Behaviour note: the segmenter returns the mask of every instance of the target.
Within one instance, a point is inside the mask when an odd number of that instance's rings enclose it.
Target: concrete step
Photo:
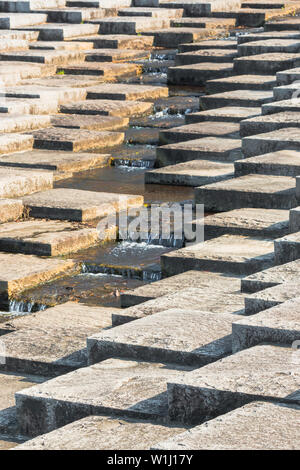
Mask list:
[[[264,115],[277,113],[286,112],[298,112],[299,108],[300,98],[296,97],[288,100],[278,101],[276,101],[262,105],[262,114]],[[296,93],[296,96],[298,96],[298,93]]]
[[[22,217],[23,213],[23,204],[21,200],[13,199],[1,199],[0,204],[0,222],[1,224],[7,222],[15,221],[20,219]]]
[[[163,98],[168,97],[169,91],[167,87],[141,85],[137,86],[132,84],[103,84],[89,88],[87,90],[87,99],[100,100],[125,100],[138,101],[155,100],[159,98]]]
[[[253,55],[241,57],[234,59],[234,72],[237,74],[246,74],[250,71],[255,74],[266,74],[270,75],[283,70],[300,66],[300,59],[299,54],[295,53],[285,53],[275,52],[273,53],[269,53]]]
[[[268,239],[250,237],[246,237],[235,235],[226,235],[200,243],[166,254],[161,256],[162,271],[164,275],[171,276],[189,270],[205,270],[214,272],[233,273],[236,275],[248,275],[271,267],[274,263],[273,242]]]
[[[261,114],[261,111],[259,107],[253,108],[228,106],[228,107],[219,108],[214,110],[203,111],[196,113],[187,114],[185,118],[186,120],[186,124],[192,124],[207,121],[225,122],[238,123],[245,119],[253,117]]]
[[[187,162],[174,165],[170,165],[166,167],[146,172],[145,175],[145,184],[152,184],[175,185],[184,186],[189,186],[196,187],[212,183],[233,177],[234,171],[234,166],[229,163],[225,163],[203,160],[194,160]]]
[[[289,30],[285,31],[268,31],[260,32],[260,31],[247,34],[242,34],[237,37],[237,40],[238,44],[244,44],[248,42],[253,42],[265,40],[266,41],[272,39],[270,40],[277,39],[282,40],[288,39],[292,40],[300,38],[300,34],[299,31],[295,30]]]
[[[85,62],[79,65],[70,65],[60,68],[59,66],[57,72],[63,75],[75,75],[88,76],[103,77],[104,80],[115,80],[116,78],[129,77],[134,77],[138,74],[139,69],[137,65],[133,63],[104,63],[106,62],[100,63]]]
[[[51,123],[50,116],[42,115],[43,116],[27,115],[8,115],[10,116],[1,117],[0,124],[0,133],[11,133],[28,131],[48,127]]]
[[[176,55],[175,60],[175,66],[194,64],[199,63],[210,63],[208,62],[217,63],[227,63],[234,58],[237,57],[237,53],[235,49],[210,49],[206,50],[205,49],[201,50],[198,50],[190,52],[180,53]]]
[[[274,175],[285,177],[292,177],[294,178],[300,174],[300,153],[297,151],[287,150],[279,151],[261,155],[254,157],[241,160],[235,162],[235,176],[237,177],[249,174]]]
[[[152,29],[142,31],[143,35],[149,35],[154,37],[154,46],[159,47],[172,48],[177,46],[182,43],[190,43],[211,37],[215,37],[221,34],[222,30],[216,30],[203,28],[173,27],[166,27],[161,29]]]
[[[234,90],[221,93],[203,96],[200,97],[200,105],[202,109],[206,109],[223,108],[227,106],[248,107],[252,108],[255,107],[259,107],[266,103],[272,102],[274,98],[272,91],[267,91],[259,90],[261,91],[251,90]]]
[[[183,14],[183,9],[177,8],[174,9],[166,8],[136,7],[129,8],[124,8],[118,11],[118,16],[123,17],[136,17],[138,16],[156,18],[168,18],[172,19],[177,18],[181,18]]]
[[[243,278],[241,282],[241,286],[242,292],[253,293],[260,291],[264,289],[288,282],[294,282],[299,275],[300,269],[300,264],[299,260],[297,260],[292,262],[277,266],[252,275],[247,277]]]
[[[99,26],[92,24],[74,24],[76,25],[68,24],[46,24],[38,26],[26,27],[22,27],[22,31],[34,31],[38,32],[38,41],[63,41],[90,35],[97,34],[99,30]]]
[[[208,80],[218,78],[222,78],[230,76],[233,72],[233,67],[231,62],[225,63],[215,63],[211,62],[205,63],[203,63],[190,65],[186,65],[174,67],[170,67],[168,70],[168,83],[174,85],[183,85],[204,86]]]
[[[136,35],[127,35],[123,34],[115,35],[94,35],[83,37],[79,39],[82,43],[86,43],[87,45],[92,41],[94,49],[133,49],[137,50],[150,49],[153,45],[154,38],[150,36]],[[76,39],[73,41],[77,41]]]
[[[189,124],[169,129],[160,131],[159,138],[161,144],[166,144],[177,143],[190,140],[197,139],[197,138],[213,136],[220,137],[239,138],[239,125],[236,123],[224,123],[212,121],[201,122],[203,123]]]
[[[180,290],[189,288],[192,285],[196,288],[216,293],[219,292],[231,294],[239,293],[240,289],[240,278],[220,273],[215,273],[204,271],[194,271],[192,270],[176,275],[148,284],[121,293],[121,304],[123,308],[131,307],[164,296],[169,296],[176,293]]]
[[[282,31],[299,30],[300,25],[300,21],[298,17],[293,17],[295,18],[290,18],[284,19],[280,21],[270,22],[268,22],[265,26],[265,30],[266,32],[275,31]]]
[[[210,94],[233,91],[240,90],[246,90],[261,91],[272,90],[275,85],[276,87],[276,77],[271,75],[239,75],[231,77],[226,78],[211,80],[206,81],[206,92]]]
[[[288,100],[294,98],[298,98],[300,94],[300,87],[299,83],[296,82],[296,83],[284,86],[276,87],[273,90],[274,97],[274,101],[279,101]]]
[[[248,42],[238,46],[238,56],[248,56],[261,54],[274,53],[298,53],[300,50],[300,39],[263,39],[259,41]]]
[[[145,60],[150,58],[150,51],[141,50],[121,49],[95,49],[85,54],[85,58],[86,62],[111,62],[115,63],[127,61],[138,60]]]
[[[24,1],[14,0],[4,1],[4,0],[0,2],[0,12],[23,13],[27,13],[31,12],[36,9],[44,6],[44,2],[40,0],[28,0]],[[53,8],[64,7],[66,2],[65,0],[47,0],[48,7]]]
[[[297,424],[300,408],[293,405],[292,407],[282,406],[278,403],[254,402],[240,407],[235,410],[222,415],[222,418],[216,418],[209,421],[204,424],[184,432],[152,446],[153,450],[165,451],[170,449],[179,451],[200,450],[204,448],[208,450],[222,449],[223,450],[291,450],[296,448],[294,441],[294,437],[297,432]],[[28,447],[31,449],[30,444],[18,446],[22,449]],[[291,423],[291,428],[286,426],[287,421]],[[274,435],[278,436],[278,439],[274,440]]]
[[[29,169],[42,169],[51,171],[72,173],[87,170],[93,168],[100,168],[108,165],[110,160],[110,155],[105,154],[87,153],[82,153],[66,152],[62,151],[53,153],[51,150],[32,150],[34,151],[29,151],[14,153],[0,157],[0,166],[5,167],[11,167]]]
[[[44,218],[58,220],[71,220],[80,222],[102,218],[106,216],[122,210],[127,207],[140,207],[143,203],[143,196],[123,195],[120,199],[118,194],[110,193],[87,191],[72,189],[58,188],[48,191],[44,191],[28,197],[23,198],[23,204],[29,209],[31,217],[38,218]]]
[[[37,84],[33,85],[22,85],[14,87],[8,87],[0,93],[0,97],[4,96],[7,98],[13,98],[16,103],[20,100],[19,103],[23,102],[26,103],[26,99],[29,104],[32,100],[44,102],[49,103],[49,100],[57,102],[58,104],[62,104],[68,102],[74,102],[82,100],[86,98],[86,90],[83,88],[67,87],[63,86],[59,87],[51,86],[43,86]],[[51,112],[51,106],[49,106],[49,112]]]
[[[12,52],[0,53],[0,61],[19,61],[39,63],[53,65],[67,65],[71,63],[77,63],[83,62],[85,58],[85,54],[80,51],[38,51],[30,50],[32,51],[18,52]]]
[[[288,405],[299,405],[299,396],[297,392],[299,385],[299,375],[297,363],[293,349],[289,347],[281,347],[270,345],[260,345],[237,353],[224,359],[187,374],[180,381],[168,384],[169,412],[171,419],[187,423],[198,424],[216,417],[253,401],[261,400],[273,403],[278,402]],[[246,375],[247,379],[241,382],[241,377]]]
[[[235,18],[225,18],[205,17],[189,18],[182,18],[171,21],[171,27],[186,27],[197,28],[216,29],[229,30],[235,28],[236,22]]]
[[[220,39],[214,40],[206,40],[196,43],[198,42],[184,44],[180,44],[178,47],[178,52],[181,53],[189,52],[194,51],[206,49],[236,49],[237,47],[237,40],[233,38],[229,38],[225,40]]]
[[[297,205],[295,181],[292,177],[255,174],[249,174],[242,176],[200,187],[195,189],[195,202],[205,205],[205,210],[209,212],[219,212],[232,210],[247,207],[253,208],[276,209],[289,209]]]
[[[14,296],[25,290],[60,277],[72,275],[80,270],[80,266],[72,260],[66,260],[51,258],[42,258],[29,255],[4,253],[0,253],[1,262],[0,283],[0,301],[1,309],[5,308],[8,309],[10,300],[13,300]]]
[[[133,34],[144,33],[150,30],[156,30],[164,28],[168,28],[170,25],[170,19],[166,17],[160,18],[145,17],[139,16],[134,17],[117,17],[107,18],[96,20],[89,21],[94,25],[98,25],[98,34]]]
[[[2,61],[0,64],[0,75],[3,82],[5,86],[14,86],[22,80],[53,76],[56,72],[56,65],[49,65],[33,63],[27,64],[26,63],[17,61],[13,62],[7,61],[9,62]]]
[[[110,132],[106,131],[100,132],[83,129],[61,128],[52,127],[45,129],[31,132],[34,139],[34,149],[55,150],[71,151],[75,152],[82,151],[89,149],[100,149],[112,147],[121,144],[124,140],[124,133],[120,132]]]
[[[116,116],[117,117],[135,117],[149,115],[153,113],[153,103],[142,101],[132,101],[101,99],[88,99],[90,100],[80,101],[74,104],[65,104],[60,107],[60,112],[65,114],[90,115]]]
[[[227,234],[234,235],[251,236],[249,237],[277,238],[289,234],[289,212],[286,210],[266,209],[256,208],[240,208],[223,213],[206,216],[204,222],[204,236],[206,240],[222,236]],[[200,220],[193,222],[199,224]]]
[[[107,415],[111,417],[140,419],[145,420],[154,420],[158,423],[166,423],[168,410],[167,393],[167,382],[175,379],[191,369],[173,365],[111,359],[101,363],[66,374],[47,382],[43,386],[33,387],[16,395],[16,403],[19,420],[20,431],[24,434],[30,436],[35,436],[49,432],[81,418],[93,415]],[[27,419],[30,413],[31,419]],[[60,414],[56,412],[59,408]]]
[[[277,71],[276,77],[278,86],[284,86],[288,85],[295,86],[297,85],[297,83],[293,83],[298,81],[300,77],[300,68],[298,67],[291,69],[278,72]]]
[[[86,337],[111,326],[111,310],[107,308],[87,306],[73,302],[70,302],[33,314],[10,320],[8,323],[1,323],[2,341],[6,351],[6,362],[0,366],[0,370],[45,375],[49,377],[63,374],[87,365]]]
[[[69,115],[57,115],[51,116],[51,125],[54,127],[64,128],[83,129],[101,131],[123,131],[128,126],[129,122],[129,118],[124,118],[113,116],[106,116],[84,115],[77,115],[71,114]],[[73,158],[77,158],[73,154]]]
[[[148,450],[153,443],[157,442],[161,439],[168,439],[182,432],[185,428],[166,425],[161,425],[154,422],[148,422],[129,419],[124,420],[97,416],[91,416],[67,425],[54,431],[30,440],[23,444],[18,445],[15,450],[37,450],[41,449],[48,450],[115,450]]]
[[[187,305],[184,309],[176,308],[171,308],[167,311],[162,311],[119,326],[111,330],[90,336],[87,341],[89,364],[93,364],[114,357],[136,360],[147,360],[153,362],[171,362],[175,364],[200,367],[223,357],[231,352],[231,337],[232,323],[237,317],[228,313],[220,313],[204,312],[200,310],[192,310]],[[172,339],[170,337],[170,321],[173,325]]]
[[[58,112],[58,100],[53,97],[50,99],[31,99],[9,98],[1,99],[2,103],[0,105],[0,113],[5,114],[11,115],[18,114],[26,114],[41,115]],[[11,134],[10,141],[13,137]]]
[[[290,345],[299,339],[300,328],[298,312],[299,310],[299,298],[295,298],[291,297],[289,300],[278,302],[275,295],[274,305],[278,304],[246,319],[235,322],[232,326],[233,330],[233,348],[235,352],[258,345],[260,343],[265,343],[286,344]],[[289,284],[284,284],[280,286],[282,293],[282,297],[285,297],[283,292],[285,287],[290,290]],[[279,286],[265,290],[265,297],[267,297],[267,290],[272,297],[271,290],[278,289]],[[295,360],[299,352],[294,349]],[[295,285],[294,286],[294,295],[297,295]],[[267,302],[271,306],[271,300]]]
[[[28,50],[29,45],[28,41],[24,40],[8,39],[3,39],[5,40],[1,40],[0,50],[1,52],[14,51],[24,51]]]
[[[0,13],[0,29],[4,30],[8,29],[9,30],[26,27],[39,25],[47,22],[47,15],[43,14],[19,13]]]
[[[78,24],[82,24],[87,21],[101,19],[107,16],[112,16],[112,14],[118,12],[109,11],[108,15],[106,9],[100,8],[71,8],[73,7],[55,9],[57,8],[48,8],[48,6],[45,8],[35,10],[35,13],[43,13],[47,15],[47,23],[63,23]]]
[[[0,35],[1,41],[15,40],[36,41],[38,38],[38,32],[33,31],[19,30],[5,30],[1,29],[0,31]]]
[[[290,210],[290,214],[289,218],[290,222],[290,233],[297,232],[300,230],[300,208],[299,206]],[[299,193],[296,186],[296,192],[298,200],[299,198]]]
[[[224,12],[230,12],[234,10],[240,6],[240,0],[229,0],[225,3],[221,0],[208,0],[204,2],[198,3],[192,2],[188,0],[178,1],[180,0],[173,0],[175,1],[159,2],[161,7],[163,6],[169,8],[183,8],[185,16],[192,17],[211,16],[217,12],[221,10]]]
[[[262,291],[245,296],[245,313],[249,315],[253,315],[263,311],[271,309],[276,306],[284,304],[292,299],[296,301],[295,296],[296,298],[298,293],[297,288],[297,282],[288,282],[262,290]],[[271,342],[288,344],[290,341],[279,341],[272,339],[274,340],[266,340]],[[249,341],[251,346],[255,345],[255,337]],[[275,316],[277,310],[275,310]],[[235,349],[239,351],[239,348]],[[270,312],[265,312],[268,314]]]
[[[16,170],[15,168],[10,169],[6,168],[1,168],[0,173],[0,198],[16,198],[39,191],[50,189],[53,185],[53,176],[51,172],[45,171],[34,170],[29,171],[20,169]]]
[[[0,240],[0,251],[7,252],[29,254],[40,256],[55,256],[64,255],[84,249],[88,248],[100,242],[99,235],[96,229],[77,226],[68,223],[53,221],[42,221],[29,221],[6,223],[1,225]]]
[[[245,158],[253,156],[260,155],[277,151],[282,150],[299,150],[300,128],[282,128],[282,129],[271,132],[260,134],[253,136],[246,137],[242,139],[242,150]]]
[[[300,114],[295,111],[285,111],[277,113],[267,115],[259,116],[241,121],[240,126],[240,132],[242,137],[252,136],[263,133],[267,133],[290,127],[295,128],[299,127],[299,122]]]
[[[33,139],[31,135],[15,134],[1,134],[0,139],[0,155],[7,154],[19,151],[32,150],[33,146]]]
[[[240,141],[239,139],[235,139],[214,137],[208,137],[174,144],[165,145],[157,148],[157,165],[160,167],[179,163],[197,159],[198,160],[203,160],[201,159],[228,162],[232,162],[241,158]]]
[[[289,262],[294,261],[300,258],[300,232],[295,232],[284,237],[279,239],[275,240],[274,244],[274,248],[276,264],[285,264]]]
[[[139,319],[148,317],[160,312],[167,314],[167,310],[173,309],[184,309],[189,312],[192,311],[199,311],[199,304],[205,305],[204,311],[219,315],[229,314],[240,315],[244,313],[244,296],[239,294],[228,294],[221,291],[216,291],[213,287],[200,288],[188,287],[179,291],[148,301],[133,307],[116,311],[112,316],[113,326],[117,326]]]

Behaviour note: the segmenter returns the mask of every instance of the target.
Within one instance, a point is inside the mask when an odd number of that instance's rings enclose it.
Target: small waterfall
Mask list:
[[[47,306],[42,304],[38,304],[34,302],[21,301],[15,300],[11,300],[9,303],[9,312],[14,314],[16,315],[29,314],[35,312],[42,311],[46,310]]]
[[[138,168],[143,169],[154,168],[154,161],[152,160],[146,160],[140,159],[142,160],[124,159],[114,159],[113,162],[113,166],[117,167],[132,168]]]

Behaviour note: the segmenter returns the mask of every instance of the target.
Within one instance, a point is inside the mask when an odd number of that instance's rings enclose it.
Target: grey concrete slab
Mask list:
[[[38,218],[46,218],[60,220],[64,220],[85,221],[94,219],[104,217],[117,211],[123,210],[127,207],[140,207],[143,203],[143,196],[127,195],[126,194],[121,197],[117,194],[113,193],[97,192],[62,188],[58,188],[48,191],[44,191],[28,197],[23,197],[23,203],[30,211],[31,216]]]
[[[300,232],[296,232],[275,240],[274,245],[275,258],[276,264],[284,264],[296,260],[300,258]]]
[[[236,352],[266,342],[278,344],[286,344],[291,346],[294,342],[299,340],[300,335],[299,310],[299,298],[296,291],[296,283],[292,284],[287,283],[274,287],[262,291],[262,296],[265,291],[264,301],[270,295],[268,303],[270,307],[252,316],[237,322],[233,323],[232,327],[233,335],[233,350]],[[292,289],[294,289],[294,295],[296,298],[286,296],[286,301],[283,300],[284,292],[285,287],[292,295]],[[279,297],[272,295],[276,289],[280,289],[282,302],[279,302]],[[295,360],[300,354],[296,347],[294,351]],[[272,297],[274,300],[273,307],[271,307]],[[266,302],[263,306],[268,306]],[[277,297],[278,303],[276,304],[276,298]]]
[[[15,133],[33,130],[34,129],[49,127],[50,123],[51,125],[50,117],[46,115],[10,115],[1,117],[0,122],[0,131],[3,133],[8,133],[12,132]]]
[[[269,53],[246,56],[241,57],[234,59],[234,72],[237,74],[246,74],[250,71],[255,74],[274,74],[277,72],[287,69],[297,67],[300,65],[300,59],[299,54],[295,53],[285,53],[275,52],[273,53]]]
[[[271,238],[277,238],[285,235],[289,233],[289,211],[284,210],[253,208],[241,208],[222,213],[206,216],[204,222],[204,232],[205,240],[218,237],[227,234],[249,236]],[[195,220],[193,224],[203,223],[199,220]]]
[[[239,131],[240,126],[236,123],[232,123],[212,121],[208,121],[199,123],[189,124],[161,131],[159,135],[159,139],[161,144],[168,144],[181,142],[195,139],[199,138],[212,136],[219,137],[240,138]]]
[[[191,52],[189,51],[208,49],[229,49],[236,48],[237,46],[237,40],[233,38],[231,38],[231,40],[226,39],[226,40],[219,39],[215,40],[207,40],[199,42],[190,43],[184,44],[180,44],[178,48],[178,52],[180,53]]]
[[[124,117],[137,117],[151,114],[153,111],[153,103],[141,101],[124,101],[120,100],[98,99],[87,99],[89,100],[79,102],[72,104],[66,104],[61,106],[59,110],[63,113],[70,114],[97,115]]]
[[[16,404],[18,412],[20,429],[22,433],[31,436],[35,436],[46,433],[79,419],[92,415],[108,415],[112,417],[154,420],[163,423],[167,421],[168,406],[167,397],[167,382],[181,375],[189,369],[178,366],[145,362],[130,361],[111,359],[101,363],[63,375],[45,383],[43,387],[33,387],[16,395]]]
[[[170,165],[166,167],[146,172],[145,175],[145,184],[156,184],[188,186],[194,187],[208,184],[227,179],[233,177],[234,171],[234,167],[231,163],[226,163],[203,160],[191,160],[191,161],[174,165]]]
[[[50,117],[51,125],[55,127],[78,129],[83,129],[99,131],[122,131],[128,126],[129,122],[129,118],[114,116],[106,116],[84,115],[69,114],[71,115],[60,114],[62,115],[54,115]]]
[[[167,87],[156,86],[142,85],[137,86],[132,84],[113,84],[109,83],[100,85],[87,89],[87,99],[93,99],[100,100],[98,99],[113,100],[111,99],[120,100],[143,101],[150,100],[155,100],[159,98],[168,97],[169,92]]]
[[[186,124],[198,123],[199,122],[208,121],[227,122],[238,123],[245,119],[253,117],[261,114],[261,110],[259,107],[251,108],[227,106],[228,107],[218,108],[214,110],[203,111],[186,115]]]
[[[238,56],[236,49],[213,49],[203,50],[195,50],[191,52],[186,52],[177,54],[175,58],[175,65],[178,66],[194,64],[203,63],[228,63],[233,59]]]
[[[0,198],[18,198],[27,194],[31,194],[40,191],[51,189],[53,186],[53,175],[50,171],[31,170],[8,168],[0,168]]]
[[[300,71],[299,67],[298,67],[291,69],[278,72],[277,71],[276,77],[278,86],[289,85],[290,85],[294,82],[299,79],[300,75]]]
[[[217,161],[232,162],[240,158],[241,158],[241,146],[240,148],[241,141],[238,139],[223,138],[215,137],[208,137],[204,138],[191,140],[174,144],[165,145],[157,148],[157,160],[158,166],[166,166],[171,164],[175,164],[191,160],[200,159],[200,160],[204,159]]]
[[[266,103],[272,102],[274,98],[272,91],[257,90],[235,90],[231,91],[226,92],[213,94],[200,97],[200,105],[202,109],[206,109],[223,108],[227,106],[248,107],[252,108],[261,106]]]
[[[248,119],[246,119],[240,123],[240,132],[242,137],[245,137],[258,134],[271,132],[285,128],[290,127],[296,128],[299,127],[299,123],[300,113],[293,111],[283,111],[281,112],[277,112],[273,114],[269,114]]]
[[[281,347],[273,345],[259,345],[252,348],[238,352],[228,357],[187,374],[177,382],[168,384],[169,411],[171,418],[182,422],[198,424],[216,417],[253,401],[261,400],[271,402],[278,402],[293,405],[299,405],[299,366],[296,359],[294,350],[290,347]]]
[[[289,217],[290,225],[290,233],[297,232],[300,230],[300,208],[299,206],[297,207],[292,209],[291,208]]]
[[[277,403],[253,402],[221,416],[201,425],[156,444],[152,445],[152,449],[161,451],[168,450],[186,451],[197,450],[294,450],[299,449],[298,428],[298,424],[300,408],[297,406],[288,406]]]
[[[18,151],[31,150],[33,147],[33,139],[32,135],[27,135],[14,133],[12,134],[2,134],[0,137],[0,154],[5,154],[14,152]]]
[[[212,80],[208,80],[206,84],[206,91],[211,94],[237,90],[271,90],[276,84],[276,77],[273,75],[235,75],[230,77]]]
[[[98,25],[90,24],[57,24],[59,23],[52,24],[48,24],[38,25],[34,26],[22,27],[22,30],[29,31],[33,31],[38,32],[38,40],[43,41],[58,41],[69,40],[73,38],[78,38],[82,36],[86,36],[96,34],[98,33],[99,27]]]
[[[182,432],[185,428],[168,425],[161,425],[154,422],[145,422],[136,420],[128,419],[123,420],[114,418],[109,418],[98,416],[91,416],[65,426],[50,433],[38,437],[16,447],[12,446],[16,450],[104,450],[148,450],[153,443],[160,439],[168,439]]]
[[[245,297],[245,314],[252,315],[281,304],[285,302],[298,296],[298,287],[296,279],[294,282],[288,282],[274,286],[252,294]]]
[[[285,128],[271,132],[260,134],[253,136],[246,137],[242,139],[242,149],[243,153],[246,158],[258,155],[264,154],[281,150],[299,150],[300,128]]]
[[[265,115],[284,112],[298,112],[299,108],[300,100],[298,96],[298,92],[296,92],[296,96],[293,98],[286,100],[279,101],[275,101],[271,103],[267,103],[262,105],[262,114]]]
[[[89,364],[93,364],[114,357],[136,360],[144,360],[156,362],[166,362],[183,365],[196,366],[200,367],[214,361],[231,353],[231,326],[236,317],[230,314],[206,312],[201,310],[193,310],[187,307],[185,309],[175,308],[159,312],[119,326],[111,330],[90,336],[87,341]],[[170,321],[172,325],[172,335],[170,335]]]
[[[0,166],[5,167],[11,167],[29,169],[42,169],[51,171],[72,172],[87,170],[93,168],[108,166],[110,159],[110,155],[106,154],[86,153],[80,152],[76,153],[59,151],[55,152],[47,150],[34,150],[27,152],[22,152],[14,153],[0,157]]]
[[[124,142],[124,133],[120,132],[113,132],[105,131],[101,132],[92,130],[67,128],[62,128],[54,127],[36,131],[32,131],[32,135],[34,140],[34,149],[57,150],[78,152],[90,149],[101,149],[116,146]]]
[[[241,288],[242,292],[253,293],[275,286],[288,282],[292,282],[299,277],[300,264],[299,260],[297,260],[292,262],[277,266],[271,268],[246,277],[242,279],[241,284]]]
[[[223,63],[204,62],[196,64],[189,65],[185,65],[174,67],[169,67],[168,72],[168,83],[175,85],[186,85],[201,86],[205,85],[206,81],[211,79],[227,77],[231,75],[233,71],[233,67],[231,62]]]
[[[170,276],[193,269],[217,272],[233,273],[237,275],[247,275],[271,267],[274,263],[273,243],[271,240],[252,237],[246,237],[235,235],[223,235],[223,236],[204,242],[195,244],[185,248],[161,256],[162,270],[164,274]]]
[[[201,289],[205,291],[210,290],[214,290],[214,292],[219,292],[231,294],[240,292],[240,278],[237,276],[229,275],[221,273],[203,272],[190,270],[180,274],[165,278],[159,281],[144,285],[132,290],[121,293],[121,305],[125,308],[131,307],[153,299],[157,299],[162,296],[170,295],[175,293],[182,289],[192,287]]]
[[[153,42],[154,38],[150,36],[136,35],[128,35],[124,34],[116,35],[103,35],[99,34],[85,37],[81,37],[80,40],[83,43],[88,43],[92,41],[95,49],[107,48],[114,49],[133,49],[137,50],[144,49],[149,49],[153,46]],[[73,40],[76,41],[76,39]]]
[[[205,211],[220,212],[246,207],[272,209],[288,209],[297,206],[297,202],[294,178],[286,176],[250,174],[199,187],[195,192],[195,201],[200,204],[205,204]]]
[[[275,152],[269,153],[241,160],[235,161],[235,176],[240,176],[248,174],[254,174],[273,175],[291,177],[295,177],[300,174],[300,159],[299,161],[300,154],[298,151],[288,150],[282,150]]]
[[[125,323],[150,316],[159,312],[165,312],[171,309],[199,310],[199,305],[203,305],[203,311],[218,314],[222,314],[226,313],[242,315],[244,312],[244,296],[240,294],[231,294],[216,290],[213,288],[201,288],[187,287],[166,295],[148,301],[136,306],[116,311],[112,316],[112,321],[114,326],[118,326]]]
[[[245,43],[238,46],[238,50],[239,56],[246,56],[277,52],[284,53],[296,53],[300,52],[300,39],[284,39],[280,38],[268,39],[262,39],[262,40],[250,42]]]
[[[5,223],[1,224],[0,231],[0,250],[3,252],[11,252],[29,254],[41,256],[51,256],[66,255],[89,247],[95,245],[100,242],[98,231],[95,229],[71,224],[67,222],[49,221],[33,221],[25,221]]]

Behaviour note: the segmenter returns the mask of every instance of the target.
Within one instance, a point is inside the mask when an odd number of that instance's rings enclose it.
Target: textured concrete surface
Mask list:
[[[262,114],[259,107],[252,108],[242,107],[227,106],[212,110],[204,111],[197,113],[193,113],[186,116],[186,123],[189,124],[206,121],[229,122],[238,123],[243,120],[249,118]]]
[[[282,176],[287,176],[295,178],[300,172],[299,158],[300,154],[298,151],[292,150],[283,150],[275,152],[269,153],[241,160],[235,162],[235,176],[241,176],[247,174],[256,174]]]
[[[175,450],[179,451],[204,450],[295,450],[300,448],[298,423],[299,419],[300,407],[296,406],[289,406],[276,403],[253,402],[210,421],[152,446],[153,450]]]
[[[10,222],[11,221],[19,219],[22,216],[23,212],[23,204],[21,200],[11,199],[1,199],[0,202],[0,223]]]
[[[205,312],[211,312],[216,314],[221,313],[244,314],[244,296],[240,294],[229,294],[217,289],[215,285],[212,287],[204,287],[200,288],[192,287],[183,288],[176,292],[165,295],[145,302],[136,306],[134,306],[115,312],[112,317],[113,324],[118,325],[141,318],[153,315],[155,313],[165,311],[176,308],[194,310],[199,310],[199,302]]]
[[[167,398],[167,382],[183,375],[189,368],[172,365],[144,362],[127,361],[118,359],[110,359],[101,363],[66,374],[49,381],[42,386],[30,388],[20,394],[16,394],[16,404],[18,412],[20,429],[23,434],[33,436],[46,433],[63,426],[73,421],[92,415],[107,415],[122,418],[153,419],[161,423],[167,422],[168,405]]]
[[[235,322],[232,326],[232,343],[234,352],[254,346],[264,342],[279,344],[284,344],[288,345],[292,348],[293,343],[300,340],[299,305],[299,297],[297,297],[296,286],[294,283],[294,299],[292,294],[288,301],[288,294],[282,303],[273,307],[269,308],[243,320]],[[281,301],[284,296],[284,289],[291,294],[293,289],[290,284],[286,283],[281,286]],[[294,352],[294,359],[299,362],[300,353],[295,343]],[[278,289],[278,285],[265,291],[271,298],[271,290]]]
[[[270,268],[249,276],[242,279],[241,283],[241,287],[243,292],[254,293],[260,291],[264,289],[288,282],[292,282],[299,277],[300,263],[300,259],[292,262]]]
[[[187,247],[167,254],[162,255],[161,260],[163,273],[169,276],[192,269],[204,270],[216,272],[224,272],[245,275],[253,273],[272,266],[274,263],[273,242],[271,240],[251,237],[246,237],[234,235],[223,235],[223,236]]]
[[[264,289],[261,291],[252,294],[245,297],[245,313],[251,315],[283,303],[297,296],[298,293],[297,288],[297,282],[295,281],[293,282],[288,282]]]
[[[89,363],[93,364],[111,357],[118,357],[136,360],[147,360],[155,362],[166,362],[184,365],[201,366],[214,361],[231,353],[231,324],[236,319],[234,315],[222,313],[215,314],[211,312],[190,309],[188,304],[185,309],[167,307],[168,309],[117,327],[109,331],[96,334],[88,338],[87,342]],[[172,334],[170,334],[170,323],[172,323]]]
[[[1,324],[1,333],[7,333],[0,338],[6,350],[6,359],[5,364],[0,365],[1,370],[23,372],[51,376],[60,375],[87,365],[86,340],[88,336],[111,326],[111,313],[110,309],[98,307],[87,306],[80,304],[69,302],[44,311],[11,320],[7,323]]]
[[[129,419],[121,419],[109,418],[98,416],[87,417],[44,435],[28,441],[25,443],[14,448],[14,450],[99,450],[148,450],[155,440],[156,443],[161,439],[169,439],[183,432],[184,428],[180,427],[161,425],[154,422],[146,422]]]
[[[62,220],[67,220],[84,221],[104,217],[117,211],[118,212],[127,207],[140,207],[143,203],[143,196],[125,195],[119,196],[118,194],[78,190],[72,189],[58,188],[49,191],[45,191],[34,195],[23,198],[23,203],[30,211],[31,216],[41,218],[50,218]]]
[[[195,288],[206,290],[214,290],[215,292],[232,293],[238,293],[240,288],[241,279],[235,276],[221,273],[215,273],[204,271],[195,271],[191,270],[183,273],[166,278],[159,281],[141,286],[133,290],[129,290],[125,292],[121,293],[121,303],[122,307],[130,307],[163,296],[175,294],[179,290],[189,288],[191,285]]]
[[[299,389],[299,366],[298,355],[292,348],[274,345],[259,345],[242,351],[184,375],[178,382],[168,383],[169,412],[171,419],[188,423],[198,424],[254,401],[260,400],[298,405],[300,404]]]

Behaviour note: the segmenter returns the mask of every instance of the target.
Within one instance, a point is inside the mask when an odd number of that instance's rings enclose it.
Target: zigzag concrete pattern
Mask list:
[[[299,309],[300,231],[300,0],[237,0],[99,0],[95,1],[35,0],[0,0],[0,360],[0,413],[0,449],[38,450],[81,449],[107,450],[300,449],[299,353],[294,344],[300,340]],[[127,206],[139,214],[155,202],[169,207],[173,202],[205,205],[204,241],[191,245],[183,233],[180,239],[147,236],[145,241],[117,238],[122,213]],[[204,223],[193,213],[192,229]],[[99,224],[106,227],[99,239]]]

